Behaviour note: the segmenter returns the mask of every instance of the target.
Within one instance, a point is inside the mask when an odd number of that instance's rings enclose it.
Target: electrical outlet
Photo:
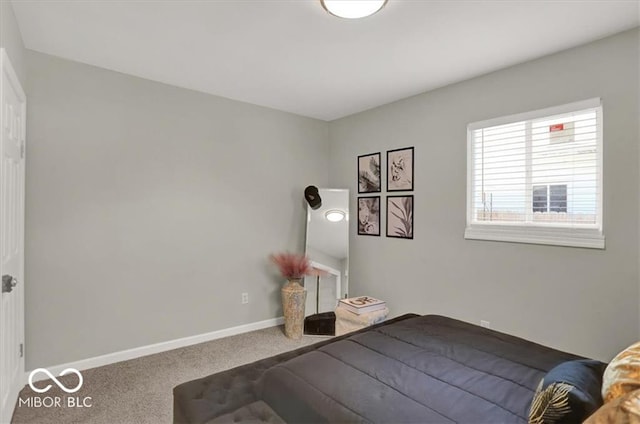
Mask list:
[[[481,320],[480,323],[481,327],[490,328],[490,322],[485,320]]]
[[[249,302],[249,297],[248,293],[245,292],[241,294],[242,298],[241,303],[244,304],[248,304]]]

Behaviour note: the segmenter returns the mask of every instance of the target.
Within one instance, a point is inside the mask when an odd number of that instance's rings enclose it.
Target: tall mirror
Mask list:
[[[305,310],[305,316],[326,312],[334,311],[338,300],[348,294],[348,271],[349,259],[348,255],[349,225],[349,189],[318,189],[322,203],[320,207],[314,210],[307,204],[306,255],[310,258],[313,267],[323,271],[322,275],[305,277],[304,284],[307,291],[307,298]]]

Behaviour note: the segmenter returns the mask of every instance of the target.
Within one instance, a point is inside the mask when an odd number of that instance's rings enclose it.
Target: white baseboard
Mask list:
[[[92,368],[98,367],[162,352],[206,342],[217,339],[275,326],[280,325],[284,323],[284,317],[279,317],[242,325],[193,336],[186,337],[169,341],[121,351],[54,366],[47,367],[50,373],[57,376],[66,368],[74,368],[80,371]],[[34,381],[40,381],[48,378],[45,374],[39,373],[34,376]],[[30,371],[25,372],[25,385],[28,378]]]

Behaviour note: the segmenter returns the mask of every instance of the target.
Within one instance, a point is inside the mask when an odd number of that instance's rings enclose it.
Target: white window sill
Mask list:
[[[605,249],[605,238],[598,229],[593,229],[543,228],[534,226],[517,226],[483,225],[475,225],[467,226],[464,235],[465,239],[509,242],[576,247],[598,249]]]

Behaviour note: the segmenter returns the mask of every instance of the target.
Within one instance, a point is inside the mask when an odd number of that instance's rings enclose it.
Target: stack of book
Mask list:
[[[340,299],[337,307],[345,309],[355,314],[359,315],[376,311],[381,310],[386,308],[386,302],[369,296],[362,296],[358,297]]]

